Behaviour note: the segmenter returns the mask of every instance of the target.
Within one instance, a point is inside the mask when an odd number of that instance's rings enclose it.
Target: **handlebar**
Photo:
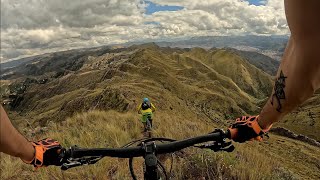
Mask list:
[[[149,149],[145,149],[142,145],[137,147],[119,148],[83,148],[71,147],[65,150],[62,156],[63,159],[74,158],[89,157],[87,156],[96,157],[103,157],[105,156],[123,158],[128,158],[144,156],[147,150]],[[194,145],[197,144],[204,143],[210,141],[219,141],[223,142],[225,138],[230,137],[230,131],[225,132],[221,130],[217,130],[213,132],[206,135],[199,136],[178,141],[171,142],[163,144],[155,144],[154,146],[156,154],[162,154],[175,152]]]
[[[122,158],[126,158],[143,156],[144,152],[142,148],[143,147],[138,147],[118,148],[86,148],[70,147],[70,148],[66,150],[64,157],[65,158],[79,158],[87,156],[105,156]]]

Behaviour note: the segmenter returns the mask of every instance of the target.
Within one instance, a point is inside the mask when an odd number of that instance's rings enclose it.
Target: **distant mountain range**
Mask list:
[[[264,50],[283,51],[288,40],[288,36],[259,36],[250,35],[246,36],[211,36],[195,37],[185,40],[176,41],[170,42],[157,42],[158,45],[163,46],[178,46],[183,45],[192,47],[196,46],[201,47],[208,47],[206,48],[217,47],[219,48],[224,47],[229,47],[244,46],[256,48],[262,50]]]
[[[288,40],[288,36],[259,36],[250,35],[246,36],[211,36],[193,37],[189,39],[177,39],[162,41],[148,40],[131,42],[123,44],[115,45],[111,45],[108,47],[128,47],[137,44],[144,44],[150,42],[155,42],[158,46],[163,47],[174,47],[187,48],[200,47],[205,49],[218,48],[233,48],[241,51],[245,51],[254,52],[268,56],[276,60],[280,60],[285,48],[286,44]],[[47,54],[18,59],[0,64],[1,71],[7,68],[17,66],[29,61],[36,61],[35,59],[41,58],[54,53],[49,53]],[[102,47],[94,47],[96,48],[87,48],[65,51],[62,52],[70,52],[88,49],[97,49]],[[103,47],[107,46],[102,46]]]
[[[256,52],[261,53],[270,57],[277,60],[280,60],[285,48],[289,38],[288,36],[283,35],[262,36],[248,35],[246,36],[211,36],[193,37],[189,39],[182,40],[160,41],[156,41],[156,44],[162,47],[175,47],[186,48],[199,47],[207,49],[215,47],[218,48],[234,48],[239,50]],[[127,45],[138,44],[142,44],[146,41],[140,42],[127,43]]]

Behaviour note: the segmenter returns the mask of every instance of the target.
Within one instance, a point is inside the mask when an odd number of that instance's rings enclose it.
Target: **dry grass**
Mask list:
[[[141,130],[141,125],[138,116],[132,113],[121,114],[113,111],[106,112],[98,111],[94,111],[82,114],[78,114],[59,125],[57,124],[52,124],[46,134],[39,134],[32,139],[34,140],[46,137],[50,137],[59,140],[63,146],[68,147],[76,144],[81,147],[120,147],[134,139],[138,139],[142,137]],[[32,168],[24,164],[15,158],[4,155],[1,159],[1,170],[5,173],[1,173],[2,179],[20,178],[21,179],[46,179],[50,178],[65,179],[81,179],[86,178],[109,179],[124,179],[129,178],[129,172],[127,168],[127,161],[120,159],[105,158],[96,165],[72,169],[62,173],[58,168],[54,167],[40,169],[36,172],[32,172]],[[157,136],[163,136],[179,138],[196,135],[202,132],[210,132],[209,127],[207,126],[197,127],[195,122],[191,120],[185,120],[178,115],[174,121],[169,115],[159,113],[155,115],[155,127],[156,129],[154,133]],[[157,120],[161,120],[161,123],[158,124]],[[178,137],[174,135],[178,133]],[[19,168],[19,171],[14,170]]]
[[[183,155],[175,159],[173,175],[173,179],[199,179],[203,178],[208,179],[294,179],[299,172],[292,173],[285,167],[291,167],[279,163],[288,163],[288,161],[280,161],[273,155],[265,156],[267,145],[264,149],[259,143],[250,143],[248,144],[236,144],[236,151],[232,153],[225,153],[223,152],[215,153],[211,151],[194,149],[190,148],[184,151]],[[114,111],[102,112],[104,111],[92,111],[87,113],[78,114],[71,118],[60,124],[52,124],[49,128],[48,132],[44,134],[37,134],[33,139],[35,140],[40,138],[49,137],[59,140],[64,147],[67,147],[75,144],[81,147],[120,147],[128,142],[142,137],[141,132],[142,128],[137,115],[130,112],[122,114]],[[130,179],[129,171],[127,167],[127,160],[114,158],[105,158],[94,165],[79,167],[66,171],[62,171],[57,167],[42,168],[34,172],[31,166],[23,164],[20,160],[2,154],[1,161],[1,179],[122,179]],[[195,118],[187,119],[182,115],[175,114],[172,120],[173,114],[162,113],[155,114],[155,128],[154,135],[160,137],[168,137],[180,139],[206,133],[211,131],[215,125],[211,123],[204,122]],[[311,153],[318,153],[319,151],[311,151]],[[307,162],[306,166],[311,166]],[[134,167],[138,170],[139,166]],[[280,151],[282,147],[278,147]]]

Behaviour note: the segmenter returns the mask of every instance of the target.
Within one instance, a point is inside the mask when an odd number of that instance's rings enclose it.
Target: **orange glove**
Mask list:
[[[58,166],[62,165],[62,161],[60,157],[59,159],[59,155],[62,149],[62,147],[58,141],[52,139],[46,138],[47,139],[43,139],[37,142],[32,142],[33,147],[34,145],[35,151],[35,156],[33,160],[29,161],[25,161],[23,160],[25,163],[34,165],[36,168],[45,166],[54,165]]]
[[[228,129],[228,130],[230,133],[230,139],[234,140],[235,142],[239,142],[241,143],[250,140],[255,140],[262,141],[263,136],[270,128],[266,130],[263,130],[258,123],[258,116],[242,116],[241,118],[237,118],[235,123],[231,125]]]

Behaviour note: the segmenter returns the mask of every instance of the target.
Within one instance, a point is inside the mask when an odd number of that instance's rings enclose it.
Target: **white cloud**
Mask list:
[[[232,0],[205,0],[201,1],[187,0],[181,1],[175,0],[171,1],[167,0],[151,0],[152,2],[164,5],[173,5],[186,7],[184,11],[175,12],[175,20],[179,19],[180,20],[189,23],[190,26],[197,27],[198,30],[214,30],[216,31],[228,29],[230,31],[237,31],[241,30],[244,33],[269,34],[283,34],[288,33],[288,29],[286,23],[283,4],[281,0],[271,0],[267,1],[265,6],[261,6],[249,5],[248,1]],[[165,22],[172,22],[172,12],[161,12],[164,18],[156,17],[159,20],[169,19]]]
[[[65,27],[93,27],[96,25],[106,24],[125,25],[137,25],[143,21],[142,13],[144,10],[145,5],[139,2],[141,0],[85,0],[87,1],[79,0],[66,1],[64,0],[1,0],[1,13],[2,19],[1,24],[1,28],[5,29],[8,28],[23,28],[27,29],[40,28],[44,28],[61,25]],[[125,16],[128,20],[124,22],[123,19]]]
[[[267,0],[265,4],[268,6],[275,8],[277,10],[284,11],[284,4],[283,0]]]
[[[249,5],[248,1],[234,0],[205,0],[201,1],[189,0],[150,0],[153,2],[162,5],[171,5],[184,6],[183,10],[173,12],[167,11],[162,11],[154,13],[150,15],[145,14],[146,3],[141,0],[75,0],[71,1],[59,0],[1,0],[1,53],[4,60],[20,56],[37,54],[72,48],[96,46],[137,40],[150,39],[163,39],[177,37],[185,37],[215,35],[248,34],[287,34],[288,30],[284,14],[284,9],[282,0],[269,0],[265,1],[265,6],[259,6]]]

